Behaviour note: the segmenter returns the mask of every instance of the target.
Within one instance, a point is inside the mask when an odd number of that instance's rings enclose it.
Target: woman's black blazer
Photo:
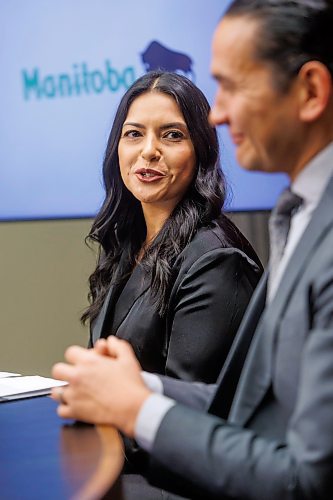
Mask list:
[[[252,258],[247,255],[243,249],[225,245],[226,238],[220,218],[209,226],[199,229],[193,239],[177,258],[172,269],[172,286],[166,315],[162,317],[155,311],[149,288],[149,279],[141,265],[136,267],[121,294],[117,293],[117,286],[111,286],[99,315],[91,328],[91,346],[99,337],[106,337],[112,334],[130,342],[141,365],[144,370],[191,381],[215,382],[226,357],[252,294],[262,273],[262,268],[248,242],[246,246],[251,250]]]

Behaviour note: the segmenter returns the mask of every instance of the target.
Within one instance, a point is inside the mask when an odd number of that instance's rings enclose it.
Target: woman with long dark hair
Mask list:
[[[250,244],[222,212],[226,194],[225,180],[219,165],[219,149],[216,131],[208,122],[209,105],[204,95],[190,80],[178,74],[156,71],[142,76],[129,89],[120,102],[108,141],[103,167],[103,175],[106,193],[104,202],[93,224],[89,238],[99,244],[100,251],[97,266],[90,278],[90,306],[82,317],[83,321],[89,320],[91,327],[91,346],[100,338],[113,334],[130,342],[144,370],[165,374],[184,379],[215,382],[249,300],[261,274],[262,267]]]

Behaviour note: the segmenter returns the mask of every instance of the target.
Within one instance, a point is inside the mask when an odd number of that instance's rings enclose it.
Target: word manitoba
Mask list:
[[[23,69],[22,72],[23,94],[25,100],[36,99],[45,99],[71,97],[87,94],[99,94],[105,91],[116,92],[122,88],[127,90],[136,79],[135,74],[134,67],[128,66],[121,70],[113,68],[109,60],[105,60],[103,69],[98,69],[90,70],[87,63],[77,64],[72,64],[72,71],[55,75],[51,74],[43,75],[38,67],[31,70]]]

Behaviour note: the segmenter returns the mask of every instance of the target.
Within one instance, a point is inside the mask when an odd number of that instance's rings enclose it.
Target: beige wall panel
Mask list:
[[[88,329],[81,326],[79,318],[87,303],[88,278],[95,265],[95,254],[84,244],[84,238],[90,228],[91,220],[79,220],[0,223],[0,277],[1,281],[0,294],[0,333],[1,337],[0,358],[0,371],[17,371],[24,374],[37,374],[49,376],[52,363],[63,359],[63,353],[66,347],[74,343],[86,346],[88,339]],[[268,257],[267,231],[267,213],[245,214],[231,214],[231,217],[253,244],[265,265]]]
[[[66,346],[75,343],[86,346],[88,337],[88,330],[82,327],[79,320],[80,314],[87,304],[87,279],[94,266],[95,258],[93,253],[83,242],[91,224],[91,220],[68,220],[66,221],[44,221],[5,223],[0,223],[0,275],[1,279],[0,296],[1,311],[0,320],[1,345],[0,352],[0,371],[16,371],[26,374],[34,373],[48,376],[52,365],[55,361],[63,359],[63,353]]]

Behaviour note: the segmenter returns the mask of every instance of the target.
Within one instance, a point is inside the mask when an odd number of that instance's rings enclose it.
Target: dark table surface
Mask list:
[[[117,478],[123,464],[123,454],[119,437],[115,429],[104,427],[97,427],[61,420],[56,413],[56,403],[50,398],[45,396],[3,403],[0,404],[0,500],[12,500],[75,499],[80,500],[101,498]],[[113,498],[118,497],[115,486]]]

